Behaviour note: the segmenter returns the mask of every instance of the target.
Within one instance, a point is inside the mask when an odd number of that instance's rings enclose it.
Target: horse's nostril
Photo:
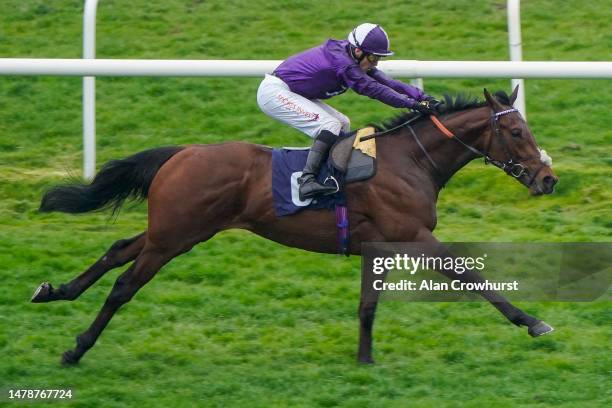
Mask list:
[[[558,179],[552,176],[545,176],[543,179],[543,183],[545,187],[551,188],[557,183]]]

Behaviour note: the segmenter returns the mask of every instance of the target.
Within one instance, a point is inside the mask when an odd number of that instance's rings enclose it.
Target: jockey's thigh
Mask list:
[[[345,115],[329,105],[325,103],[320,100],[313,100],[314,104],[315,103],[334,117],[340,121],[341,125],[341,131],[344,133],[350,133],[350,119]]]
[[[339,119],[321,106],[325,104],[315,102],[291,91],[286,83],[274,76],[270,75],[266,75],[259,87],[257,94],[257,101],[260,108],[264,113],[281,122],[285,123],[306,134],[313,139],[323,130],[327,130],[336,135],[339,135],[343,125]],[[325,105],[328,109],[334,109],[326,105]]]

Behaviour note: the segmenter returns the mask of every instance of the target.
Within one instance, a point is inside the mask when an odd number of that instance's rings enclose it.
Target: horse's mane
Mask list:
[[[464,93],[460,93],[456,95],[443,94],[443,104],[442,113],[447,114],[459,111],[485,106],[488,102],[482,101],[475,97]],[[417,112],[409,111],[384,121],[380,124],[370,124],[374,126],[377,132],[388,130],[400,125],[420,114]],[[510,105],[509,96],[503,91],[497,91],[494,95],[501,104]],[[420,122],[427,118],[423,117],[421,119],[417,119],[414,123]]]

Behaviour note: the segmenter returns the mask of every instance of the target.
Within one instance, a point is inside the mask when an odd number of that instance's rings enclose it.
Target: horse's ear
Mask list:
[[[513,105],[517,98],[519,87],[519,85],[517,85],[514,89],[512,93],[509,98],[510,106],[514,106]]]
[[[500,103],[496,100],[496,98],[491,95],[485,87],[484,90],[484,95],[487,102],[493,110],[500,110],[502,107]]]

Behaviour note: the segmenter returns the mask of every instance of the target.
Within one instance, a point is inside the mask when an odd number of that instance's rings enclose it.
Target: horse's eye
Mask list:
[[[521,136],[521,129],[513,129],[511,132],[512,136],[515,138],[520,138]]]

